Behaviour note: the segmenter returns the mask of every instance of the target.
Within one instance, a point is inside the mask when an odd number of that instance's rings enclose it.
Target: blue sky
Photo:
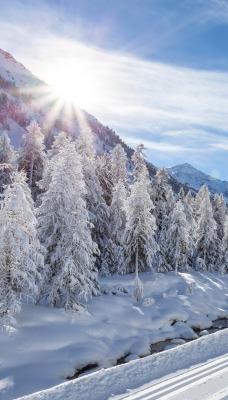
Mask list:
[[[144,142],[148,149],[147,154],[149,160],[158,166],[170,166],[180,163],[188,162],[207,173],[228,181],[227,163],[228,141],[228,119],[227,115],[228,101],[228,0],[51,0],[10,0],[0,0],[0,47],[10,52],[37,76],[54,86],[61,83],[63,87],[68,87],[78,95],[80,84],[84,83],[84,96],[78,96],[79,105],[98,118],[103,124],[112,127],[128,143],[133,146],[140,142]]]

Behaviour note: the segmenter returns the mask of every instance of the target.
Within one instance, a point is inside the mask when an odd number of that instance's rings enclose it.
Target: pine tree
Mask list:
[[[133,177],[134,175],[134,182],[143,180],[145,185],[146,185],[148,190],[150,185],[149,173],[146,164],[146,157],[144,152],[146,149],[144,145],[143,144],[139,144],[136,148],[136,149],[132,157],[132,160],[134,164]]]
[[[120,179],[114,187],[113,189],[113,193],[112,202],[110,208],[110,224],[111,236],[113,240],[116,244],[121,245],[123,244],[123,234],[125,229],[126,221],[126,209],[125,211],[126,198],[127,198],[125,186],[121,179]]]
[[[224,226],[226,215],[226,204],[224,198],[222,194],[215,194],[214,199],[212,204],[213,210],[213,215],[215,220],[217,224],[217,231],[219,239],[222,240],[222,239],[224,235]]]
[[[36,219],[34,215],[33,203],[30,191],[25,181],[25,177],[24,173],[15,172],[12,177],[12,183],[6,188],[0,212],[0,308],[0,315],[6,313],[15,314],[19,312],[21,308],[23,297],[29,297],[33,298],[38,294],[37,282],[40,278],[43,268],[43,255],[44,251],[37,237],[36,226]]]
[[[186,218],[188,224],[188,228],[190,239],[189,247],[188,262],[189,266],[193,267],[194,260],[195,246],[195,242],[196,222],[194,218],[194,200],[192,196],[190,190],[186,195],[183,200],[183,205]]]
[[[196,195],[193,208],[195,222],[196,220],[196,223],[200,214],[199,210],[201,206],[203,200],[205,196],[205,186],[207,185],[203,185],[199,190]]]
[[[223,273],[228,273],[228,217],[227,215],[225,220],[224,227],[224,235],[222,241],[222,249],[221,266],[221,270],[219,270]]]
[[[13,164],[15,156],[14,150],[10,143],[10,140],[8,135],[5,131],[0,137],[0,193],[3,193],[5,185],[7,185],[12,182],[11,181],[11,177],[13,170]]]
[[[184,210],[183,202],[180,199],[175,205],[174,209],[170,217],[169,226],[167,231],[166,240],[166,258],[169,262],[169,264],[175,271],[176,274],[179,271],[188,271],[188,263],[189,249],[191,245],[191,238],[189,232],[189,227]]]
[[[123,246],[117,244],[109,237],[106,242],[103,251],[103,255],[100,266],[101,265],[99,273],[104,276],[109,276],[115,274],[122,275],[126,273],[126,266],[125,255]]]
[[[217,224],[214,219],[210,197],[208,189],[206,185],[201,188],[200,193],[201,203],[198,209],[198,217],[196,229],[196,269],[208,270],[212,271],[215,270],[219,262],[220,253],[221,249],[221,242],[217,234]]]
[[[121,180],[127,190],[128,186],[128,180],[127,163],[128,161],[126,153],[121,144],[117,144],[114,148],[112,152],[111,160],[111,164],[112,182],[114,187],[120,180]]]
[[[138,271],[143,271],[148,267],[153,269],[155,256],[157,252],[158,248],[155,238],[156,224],[155,219],[151,212],[154,207],[148,192],[148,174],[143,166],[144,161],[144,157],[142,157],[142,148],[140,144],[137,148],[133,157],[135,167],[134,174],[134,182],[131,188],[131,193],[126,203],[126,216],[127,220],[125,229],[124,240],[126,248],[126,252],[128,255],[129,272]]]
[[[109,153],[105,152],[104,154],[97,157],[96,162],[96,171],[99,182],[102,189],[103,197],[107,205],[110,206],[112,201],[113,180],[111,158]]]
[[[143,284],[139,277],[138,272],[138,247],[137,249],[135,265],[135,271],[134,288],[134,292],[133,296],[136,301],[141,301],[143,297]]]
[[[51,146],[51,150],[49,152],[49,157],[51,158],[58,154],[61,150],[62,149],[69,144],[70,141],[65,132],[61,131],[57,136],[55,136],[53,143]]]
[[[169,184],[168,185],[169,176],[164,168],[159,168],[152,183],[151,188],[151,198],[154,205],[154,209],[153,213],[155,217],[158,229],[157,236],[159,241],[160,234],[162,227],[163,221],[169,214],[173,207],[173,198],[170,197],[172,190]]]
[[[105,250],[103,254],[101,272],[103,275],[116,274],[122,274],[126,273],[126,267],[124,249],[123,236],[125,228],[126,222],[125,204],[126,200],[126,190],[123,183],[120,179],[113,189],[113,196],[111,205],[109,211],[109,239],[106,244]]]
[[[55,167],[60,161],[58,160],[62,158],[62,156],[58,154],[66,147],[71,143],[64,132],[60,132],[55,138],[53,142],[51,150],[48,152],[48,156],[50,156],[46,160],[43,172],[43,175],[41,180],[37,182],[38,187],[41,189],[41,193],[47,190],[51,181],[52,177],[53,171]]]
[[[105,251],[106,244],[108,235],[108,207],[104,200],[103,195],[102,189],[97,176],[96,171],[95,152],[93,146],[93,138],[91,130],[87,127],[81,130],[76,146],[78,152],[81,156],[82,162],[82,170],[85,182],[86,188],[86,203],[91,223],[93,224],[92,235],[93,240],[97,243],[99,249],[100,255],[97,259],[97,265],[100,270],[101,265],[100,265],[103,258],[103,251]]]
[[[51,181],[48,190],[43,194],[42,203],[38,210],[39,230],[41,240],[47,250],[47,255],[46,260],[47,268],[43,277],[43,284],[41,296],[46,297],[50,305],[59,307],[63,307],[68,310],[78,310],[81,308],[80,299],[86,299],[90,296],[95,295],[99,293],[99,288],[94,256],[97,252],[97,247],[91,237],[91,230],[89,220],[89,216],[84,198],[86,194],[86,190],[81,168],[80,158],[76,152],[74,143],[70,143],[60,151],[55,168],[53,167]]]
[[[183,187],[181,187],[178,194],[178,200],[181,200],[183,202],[185,197],[185,193]]]
[[[46,157],[44,151],[44,137],[38,124],[36,121],[32,121],[27,128],[27,132],[23,136],[23,145],[20,151],[18,162],[18,166],[19,170],[23,170],[26,174],[28,180],[28,184],[31,190],[33,199],[36,201],[37,195],[41,192],[36,183],[42,178],[45,162]]]
[[[167,272],[172,269],[166,257],[166,239],[167,231],[170,221],[170,215],[173,210],[174,206],[174,198],[172,189],[170,185],[168,184],[169,176],[164,168],[159,168],[151,184],[150,189],[150,193],[152,201],[154,205],[153,214],[155,218],[157,227],[156,236],[156,240],[158,244],[159,248],[156,259],[156,270],[159,272]]]

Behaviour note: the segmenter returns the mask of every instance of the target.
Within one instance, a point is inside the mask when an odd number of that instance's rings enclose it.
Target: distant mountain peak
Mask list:
[[[226,201],[228,203],[228,181],[223,181],[219,179],[206,174],[192,166],[192,165],[188,163],[183,163],[185,164],[180,164],[170,168],[167,168],[167,170],[171,176],[172,176],[181,183],[186,185],[194,191],[198,191],[205,183],[207,185],[211,195],[218,193],[223,194]]]

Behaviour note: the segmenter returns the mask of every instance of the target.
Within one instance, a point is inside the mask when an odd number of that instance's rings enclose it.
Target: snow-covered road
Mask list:
[[[118,396],[117,399],[136,400],[152,400],[159,399],[164,400],[169,399],[182,400],[215,399],[217,400],[228,399],[228,355],[218,358],[199,366],[190,368],[190,369],[171,378],[162,380],[158,383],[149,385],[147,388],[139,389],[135,390],[130,394],[122,396],[123,397]]]

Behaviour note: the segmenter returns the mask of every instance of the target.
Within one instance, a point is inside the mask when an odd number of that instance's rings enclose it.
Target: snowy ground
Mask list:
[[[149,382],[152,378],[156,379],[175,370],[225,354],[228,350],[228,332],[224,331],[177,348],[174,354],[173,350],[152,356],[154,368],[151,368],[151,361],[136,359],[150,353],[150,344],[169,338],[193,339],[197,336],[191,327],[203,329],[210,327],[213,319],[228,316],[228,276],[194,273],[194,275],[169,273],[168,275],[145,273],[140,276],[144,282],[144,300],[140,303],[135,303],[132,298],[133,284],[133,276],[102,278],[102,290],[106,293],[89,301],[87,312],[79,316],[73,316],[61,310],[40,306],[25,305],[16,325],[10,327],[4,326],[0,333],[0,399],[12,399],[66,382],[65,377],[74,375],[75,370],[92,363],[98,363],[98,369],[114,366],[118,358],[126,356],[128,360],[135,359],[131,363],[95,373],[60,386],[59,388],[78,385],[86,379],[94,379],[93,390],[95,386],[104,387],[103,374],[110,372],[109,380],[115,370],[119,371],[123,368],[131,368],[124,371],[123,381],[126,385],[116,382],[118,390],[111,393],[125,393],[127,379],[131,388],[137,386],[133,365],[139,365],[143,370],[144,381],[138,381],[138,386]],[[172,360],[180,350],[177,360],[183,359],[185,364],[181,366],[172,362],[168,364],[170,369],[164,371],[164,362],[167,367],[167,360],[162,358],[164,354],[172,354]],[[53,394],[51,398],[76,398],[67,396],[59,389],[55,389],[59,395]],[[202,343],[193,351],[183,350],[196,343]],[[77,400],[85,398],[85,386],[82,393],[77,391]],[[29,398],[47,398],[46,393]],[[209,347],[209,353],[205,343],[213,339]],[[107,391],[104,397],[95,397],[100,400],[107,399]],[[129,376],[125,377],[126,371]]]
[[[184,345],[176,349],[173,349],[119,366],[100,371],[74,381],[57,386],[48,390],[33,394],[22,398],[25,400],[60,400],[64,399],[73,400],[150,400],[154,399],[165,400],[197,400],[209,399],[224,400],[228,398],[228,389],[227,385],[228,373],[228,335],[226,331],[219,332]],[[220,356],[226,352],[226,355]]]

